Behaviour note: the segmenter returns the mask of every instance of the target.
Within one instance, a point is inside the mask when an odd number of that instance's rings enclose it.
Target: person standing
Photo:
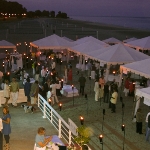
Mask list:
[[[84,94],[84,89],[86,81],[86,78],[82,75],[84,74],[81,74],[81,78],[80,76],[78,81],[80,84],[80,92],[83,96]]]
[[[101,76],[99,80],[99,83],[102,89],[104,89],[105,81],[104,76]]]
[[[46,72],[46,67],[42,66],[41,74],[42,80],[42,84],[43,86],[45,82]]]
[[[12,104],[13,108],[15,106],[17,106],[18,95],[19,89],[19,85],[17,81],[16,82],[16,77],[15,79],[13,76],[12,81],[10,84],[10,90],[12,98]]]
[[[4,105],[8,107],[9,107],[8,104],[8,102],[10,98],[10,88],[8,84],[8,80],[5,80],[4,89],[4,97],[6,100]]]
[[[114,87],[113,92],[110,100],[111,102],[111,107],[112,111],[111,109],[112,113],[114,113],[116,112],[116,106],[118,95],[116,87],[115,89]]]
[[[3,148],[3,136],[2,132],[3,126],[2,119],[0,117],[0,149],[2,150]]]
[[[70,66],[70,68],[68,72],[68,80],[69,84],[72,84],[72,66]]]
[[[30,97],[31,95],[31,103],[32,105],[36,104],[37,98],[38,98],[39,88],[38,81],[35,81],[31,86]]]
[[[2,132],[4,136],[4,138],[6,142],[7,143],[3,146],[7,149],[5,150],[9,150],[10,146],[9,148],[9,141],[10,137],[9,134],[11,133],[11,129],[10,124],[11,116],[10,116],[8,107],[4,107],[3,110],[3,114],[2,119],[3,127]]]
[[[104,86],[104,102],[107,103],[108,103],[109,95],[109,86],[107,82]]]
[[[148,117],[148,124],[147,125],[148,129],[147,127],[146,137],[146,141],[149,141],[150,143],[150,138],[149,140],[150,134],[150,114]]]
[[[98,101],[99,97],[99,93],[100,91],[98,79],[95,81],[94,91],[95,93],[95,101]]]
[[[52,81],[52,85],[51,83],[50,88],[52,88],[52,89],[51,93],[53,98],[53,102],[52,102],[54,105],[54,98],[56,102],[59,103],[56,93],[56,89],[57,87],[54,81]]]
[[[129,78],[127,77],[125,81],[124,90],[125,96],[128,96],[129,91],[129,87],[130,81],[129,83]]]
[[[64,69],[64,82],[67,83],[67,66],[65,66]]]
[[[136,113],[136,133],[143,134],[142,131],[142,122],[143,116],[142,115],[141,108],[138,108],[137,112]]]
[[[40,72],[38,64],[35,69],[35,80],[39,81],[39,76]]]
[[[26,97],[27,95],[27,105],[30,106],[31,104],[31,99],[30,95],[31,87],[30,79],[28,78],[25,80],[27,81],[24,86],[24,92]]]

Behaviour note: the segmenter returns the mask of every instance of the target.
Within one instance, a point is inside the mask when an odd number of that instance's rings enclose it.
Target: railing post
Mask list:
[[[43,115],[43,118],[46,118],[46,105],[44,101]]]
[[[71,131],[69,129],[69,139],[68,144],[71,145]]]
[[[40,97],[39,99],[40,95],[38,93],[38,106],[39,108]]]
[[[58,133],[59,131],[58,136],[60,139],[61,137],[61,120],[59,118],[59,126]]]

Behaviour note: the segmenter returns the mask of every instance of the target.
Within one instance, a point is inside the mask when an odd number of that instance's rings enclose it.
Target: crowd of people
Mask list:
[[[19,84],[16,80],[21,78],[24,82],[24,92],[27,99],[27,106],[33,106],[35,112],[36,108],[36,105],[39,92],[43,98],[48,101],[51,99],[53,106],[55,103],[59,103],[58,97],[63,95],[60,92],[62,88],[64,83],[72,85],[73,83],[72,66],[71,62],[64,66],[63,75],[58,73],[56,69],[56,65],[60,66],[62,62],[61,57],[62,59],[62,53],[56,53],[55,55],[47,56],[46,60],[38,62],[36,58],[32,64],[32,74],[29,75],[25,70],[21,68],[15,73],[15,77],[12,77],[11,82],[8,76],[4,77],[4,85],[3,89],[4,93],[4,98],[6,99],[3,110],[3,116],[0,122],[2,122],[2,126],[0,126],[1,132],[4,136],[6,143],[4,146],[6,147],[6,150],[9,149],[9,134],[11,133],[10,122],[11,117],[9,113],[8,107],[8,102],[11,95],[12,99],[12,107],[17,107],[17,102],[19,90]],[[100,67],[98,63],[92,63],[92,61],[87,61],[86,66],[87,68],[86,75],[91,81],[91,71],[94,70],[96,71],[94,88],[95,96],[95,101],[97,102],[103,100],[104,103],[108,103],[109,108],[111,108],[111,113],[116,113],[116,105],[118,97],[118,85],[115,79],[111,82],[106,82],[104,76],[104,68],[101,68],[100,73],[99,70]],[[45,147],[46,143],[51,140],[51,137],[46,140],[44,136],[45,130],[43,127],[40,127],[37,134],[35,139],[37,147]],[[126,78],[124,85],[124,90],[125,96],[134,96],[134,92],[135,88],[134,81]],[[142,123],[143,117],[141,108],[138,108],[136,115],[136,132],[142,135]],[[85,94],[85,88],[87,79],[82,72],[81,75],[78,79],[80,90],[79,90],[82,96]],[[146,117],[147,130],[146,128],[146,140],[149,141],[150,131],[150,111]],[[34,83],[31,83],[31,77],[34,78]],[[76,73],[79,74],[79,72]]]

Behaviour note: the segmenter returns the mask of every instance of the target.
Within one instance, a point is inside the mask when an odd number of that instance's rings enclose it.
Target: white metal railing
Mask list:
[[[38,95],[38,106],[43,113],[43,118],[47,118],[55,128],[57,131],[58,129],[58,137],[61,138],[65,139],[65,140],[69,145],[74,144],[72,145],[76,144],[74,140],[73,141],[74,137],[74,136],[70,129],[69,125],[65,122],[63,118],[57,113],[45,99],[39,94]]]
[[[67,143],[69,145],[77,145],[77,144],[74,140],[75,135],[72,133],[75,131],[71,131],[71,128],[70,127],[64,120],[51,106],[39,93],[38,96],[38,106],[43,113],[43,118],[47,118],[55,128],[57,131],[58,129],[58,136],[59,138],[63,138]],[[89,150],[91,150],[90,147]]]

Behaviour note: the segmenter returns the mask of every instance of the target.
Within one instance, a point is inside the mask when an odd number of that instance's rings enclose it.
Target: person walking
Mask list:
[[[31,104],[31,99],[30,95],[31,87],[30,78],[27,78],[26,81],[27,81],[24,86],[24,92],[26,97],[27,95],[27,105],[30,106]]]
[[[111,112],[114,113],[116,112],[116,105],[118,96],[117,89],[115,88],[113,88],[113,92],[110,100],[111,102]]]
[[[8,104],[8,102],[10,98],[10,88],[8,84],[8,80],[5,80],[4,89],[4,97],[6,100],[4,105],[8,107],[9,107]]]
[[[11,116],[10,116],[8,107],[4,107],[3,110],[3,114],[2,119],[3,127],[2,132],[4,136],[4,138],[6,142],[5,146],[4,144],[5,150],[9,150],[10,146],[9,145],[10,136],[8,135],[11,133],[11,129],[10,124]]]
[[[15,106],[17,106],[18,95],[19,91],[19,85],[17,81],[16,82],[16,77],[15,79],[13,76],[12,81],[10,84],[10,90],[12,98],[12,104],[13,108]]]
[[[78,82],[80,83],[80,92],[83,96],[84,94],[84,89],[86,81],[86,79],[83,75],[82,73],[80,78],[79,76]]]
[[[141,108],[138,108],[137,112],[136,113],[136,133],[143,134],[142,131],[142,122],[143,118],[142,114],[141,110],[142,112]]]

